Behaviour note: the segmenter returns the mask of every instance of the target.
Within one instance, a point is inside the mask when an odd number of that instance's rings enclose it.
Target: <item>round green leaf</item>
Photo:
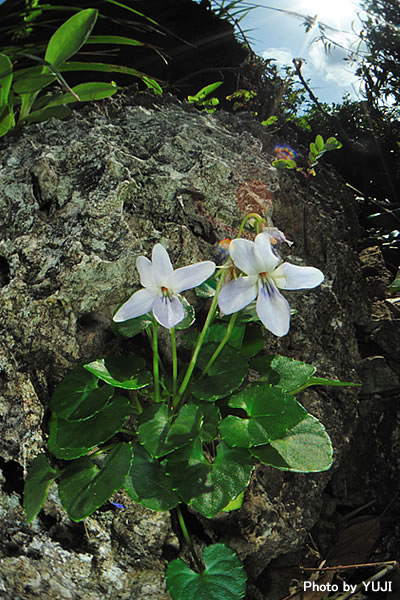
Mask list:
[[[333,450],[331,441],[324,427],[313,415],[308,415],[282,438],[272,441],[269,445],[257,447],[250,450],[251,454],[264,463],[282,470],[301,472],[305,473],[310,472],[317,472],[329,469],[332,464],[333,454]]]
[[[154,511],[165,511],[170,510],[176,506],[180,501],[179,496],[173,491],[171,481],[166,475],[164,466],[160,464],[158,460],[154,459],[140,445],[134,444],[134,457],[131,469],[125,481],[124,486],[130,496],[133,500]]]
[[[208,376],[208,375],[201,379],[193,381],[190,386],[190,390],[194,397],[201,401],[214,402],[219,399],[231,395],[243,382],[246,376],[247,376],[248,368],[247,362],[242,359],[242,363],[235,366],[235,370],[231,370],[212,376]]]
[[[237,335],[236,342],[238,349],[229,344],[226,344],[209,369],[207,374],[210,376],[221,374],[236,369],[236,365],[240,367],[244,365],[247,367],[247,362],[240,352],[241,343],[244,332],[244,328],[242,324],[237,330]],[[212,342],[203,345],[197,360],[197,365],[200,369],[204,369],[220,343]],[[212,337],[217,336],[217,342],[221,341],[225,334],[225,331],[219,341],[218,337],[222,334],[221,327],[211,330]]]
[[[61,382],[56,387],[49,404],[51,411],[57,414],[60,418],[71,421],[77,421],[86,420],[102,410],[114,393],[112,386],[104,385],[98,388],[98,378],[81,367],[77,367],[67,374]]]
[[[247,450],[236,448],[230,448],[222,442],[218,446],[217,455],[212,464],[212,468],[209,472],[206,479],[205,484],[209,489],[201,494],[196,495],[190,503],[192,507],[206,517],[211,518],[221,511],[247,487],[250,481],[251,474],[254,468],[254,462],[251,456]]]
[[[230,415],[223,419],[219,426],[222,437],[229,446],[236,447],[248,447],[266,444],[271,440],[279,438],[303,419],[307,412],[295,399],[292,395],[277,388],[262,384],[252,384],[230,398],[228,403],[230,407],[244,410],[247,414],[248,418]]]
[[[325,146],[323,138],[321,135],[317,135],[315,139],[315,145],[319,153],[320,152],[325,149],[324,148]]]
[[[49,451],[58,458],[69,460],[80,457],[85,454],[91,449],[106,441],[119,431],[123,425],[130,412],[130,403],[128,398],[116,394],[104,408],[91,418],[84,421],[74,422],[64,420],[53,414],[50,420],[49,429],[50,434],[48,443]]]
[[[215,404],[204,402],[196,402],[200,409],[203,415],[203,423],[200,432],[200,436],[203,442],[208,442],[213,440],[217,437],[218,431],[218,425],[221,419],[221,415],[219,409]]]
[[[23,504],[27,522],[30,523],[34,519],[41,509],[46,499],[50,483],[56,478],[57,471],[51,467],[45,454],[39,454],[34,460],[28,472],[24,487],[24,499]]]
[[[99,469],[89,458],[85,457],[73,462],[64,472],[59,481],[59,494],[60,500],[72,521],[80,521],[92,514],[98,508],[104,504],[116,490],[120,489],[123,484],[131,466],[132,450],[130,443],[119,443],[108,455]]]
[[[203,554],[203,560],[205,564],[205,570],[201,573],[197,573],[192,570],[180,559],[172,560],[167,569],[167,588],[173,600],[187,600],[197,598],[201,600],[241,600],[245,595],[247,577],[243,566],[235,553],[224,544],[214,544],[205,548]]]
[[[296,168],[297,164],[293,159],[277,159],[272,162],[273,166],[279,169],[286,169],[284,168],[291,169]]]
[[[216,349],[217,345],[211,343],[216,342],[220,343],[226,334],[228,323],[224,321],[217,321],[210,326],[207,332],[206,340],[208,345],[203,347],[203,350],[209,346],[211,351],[208,352],[210,358],[212,352]],[[234,325],[228,341],[228,347],[232,347],[238,350],[241,349],[245,332],[245,326],[242,322]],[[222,355],[223,355],[225,348],[221,353],[219,357],[220,360]]]

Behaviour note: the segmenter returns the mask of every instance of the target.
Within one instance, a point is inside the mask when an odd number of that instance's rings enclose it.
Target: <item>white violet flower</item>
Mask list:
[[[290,324],[290,307],[287,301],[277,289],[295,290],[315,287],[322,283],[324,276],[318,268],[297,266],[286,262],[280,264],[283,260],[272,250],[270,238],[267,234],[260,233],[256,237],[254,242],[244,239],[236,239],[231,242],[229,249],[230,255],[236,267],[247,275],[231,281],[220,290],[218,301],[221,312],[225,314],[231,314],[240,310],[257,298],[256,309],[258,316],[266,328],[277,336],[283,336],[288,333]]]
[[[174,270],[167,251],[159,242],[154,247],[152,253],[152,262],[144,256],[138,256],[136,266],[139,272],[141,285],[145,288],[136,292],[118,309],[113,318],[114,322],[120,322],[135,318],[152,311],[155,318],[162,326],[169,329],[174,327],[184,319],[184,308],[178,296],[180,292],[193,288],[201,284],[215,272],[215,264],[211,261],[205,261]]]

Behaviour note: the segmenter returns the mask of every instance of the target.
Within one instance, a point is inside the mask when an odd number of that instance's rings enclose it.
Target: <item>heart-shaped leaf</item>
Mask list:
[[[248,486],[252,472],[254,468],[254,461],[248,451],[240,448],[231,448],[222,442],[218,446],[217,455],[212,464],[212,468],[209,472],[205,484],[209,489],[198,495],[191,501],[190,505],[196,510],[206,517],[210,519],[223,509],[243,491]]]
[[[79,521],[87,517],[106,502],[115,491],[121,488],[131,466],[132,450],[130,443],[120,443],[107,455],[100,469],[87,456],[72,462],[63,473],[59,482],[59,496],[62,504],[73,521]]]
[[[271,442],[270,444],[250,449],[251,454],[265,464],[275,467],[282,470],[301,472],[305,473],[310,472],[317,472],[329,469],[332,464],[333,450],[330,438],[322,424],[314,417],[309,414],[284,436]]]
[[[167,456],[165,461],[166,471],[172,482],[173,487],[185,503],[190,505],[206,517],[210,518],[214,516],[226,506],[248,485],[252,471],[254,467],[254,462],[247,450],[230,448],[223,443],[218,444],[217,455],[212,463],[204,457],[201,441],[198,437],[194,442]]]
[[[153,324],[155,320],[152,314],[148,313],[139,317],[131,319],[121,322],[116,322],[112,321],[112,328],[113,332],[120,336],[125,338],[129,338],[133,337],[137,335]],[[118,306],[122,306],[122,304]]]
[[[98,378],[81,367],[77,367],[67,374],[61,382],[56,387],[49,404],[50,410],[60,418],[71,421],[78,421],[85,420],[93,416],[104,408],[114,393],[113,387],[106,385],[98,387]]]
[[[53,414],[50,420],[49,427],[50,434],[48,444],[49,451],[58,458],[69,460],[80,457],[85,454],[91,449],[106,441],[119,431],[123,425],[130,412],[130,403],[128,398],[116,394],[113,399],[104,408],[91,418],[84,421],[74,422],[64,420]]]
[[[230,415],[223,419],[219,426],[222,437],[229,446],[246,448],[266,444],[271,440],[279,438],[303,419],[307,412],[295,399],[292,395],[277,388],[262,384],[253,384],[231,397],[228,403],[230,407],[243,409],[247,413],[248,418]]]
[[[213,467],[206,459],[203,454],[202,443],[199,437],[194,440],[185,446],[168,455],[162,464],[165,466],[165,471],[171,481],[173,489],[176,490],[182,500],[188,505],[194,497],[204,492],[211,491],[209,486],[204,485],[208,474]]]
[[[47,456],[42,453],[35,458],[28,472],[24,487],[24,500],[23,505],[28,523],[32,522],[41,509],[46,499],[50,483],[55,479],[57,471],[50,466]]]
[[[241,600],[245,594],[247,577],[243,566],[235,553],[224,544],[216,544],[205,547],[203,554],[203,559],[205,566],[203,573],[197,573],[192,570],[180,559],[172,560],[167,569],[167,588],[173,600],[187,600],[196,598],[203,600]]]
[[[135,501],[154,511],[163,511],[170,510],[176,506],[180,501],[179,496],[173,491],[171,482],[165,473],[165,468],[158,461],[150,456],[143,447],[135,443],[134,448],[134,458],[130,472],[125,481],[124,486],[131,498]]]

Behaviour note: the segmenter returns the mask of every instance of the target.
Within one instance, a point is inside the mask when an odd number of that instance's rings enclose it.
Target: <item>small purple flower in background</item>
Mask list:
[[[289,146],[282,145],[276,144],[273,150],[275,154],[277,159],[281,159],[286,160],[290,159],[295,160],[296,156],[296,151]]]
[[[278,252],[279,249],[282,244],[285,243],[290,247],[295,243],[286,238],[283,232],[281,232],[278,228],[274,227],[265,227],[262,234],[268,237],[271,244],[271,248],[274,253],[279,257]]]
[[[183,306],[178,296],[180,292],[193,288],[201,284],[215,272],[215,264],[211,261],[205,261],[174,270],[171,263],[168,253],[161,244],[155,244],[152,253],[152,261],[142,255],[137,258],[136,264],[140,277],[140,281],[144,289],[137,291],[118,309],[113,318],[114,322],[120,322],[135,318],[152,311],[155,318],[164,328],[171,329],[182,321],[185,315]]]
[[[231,242],[229,249],[231,257],[236,267],[248,276],[241,276],[225,285],[219,294],[218,302],[222,314],[231,314],[242,309],[257,298],[256,309],[258,316],[265,327],[277,336],[283,336],[288,333],[290,325],[290,307],[287,301],[280,293],[278,289],[294,290],[315,287],[322,283],[324,276],[321,271],[313,267],[301,267],[285,262],[273,251],[269,235],[260,232],[256,237],[254,242],[243,239],[236,239]]]

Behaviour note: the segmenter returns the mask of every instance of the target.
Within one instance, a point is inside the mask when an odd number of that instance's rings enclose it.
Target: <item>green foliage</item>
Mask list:
[[[245,595],[246,574],[240,561],[234,552],[223,544],[215,544],[205,548],[203,554],[205,569],[200,573],[196,573],[181,560],[177,559],[171,562],[167,569],[167,584],[168,590],[173,600],[186,600],[197,598],[204,600],[241,600]]]
[[[326,152],[339,149],[343,146],[335,137],[329,137],[325,142],[321,135],[317,135],[314,142],[310,142],[308,157],[308,164],[306,168],[298,167],[296,161],[291,158],[286,159],[282,158],[273,161],[272,165],[279,169],[294,169],[299,172],[301,172],[307,179],[311,176],[309,175],[316,176],[315,168],[319,160]]]
[[[209,312],[200,336],[185,331],[181,336],[183,356],[192,353],[187,370],[178,375],[175,332],[171,329],[172,379],[158,359],[158,326],[153,316],[148,314],[115,326],[119,337],[130,338],[146,332],[153,350],[153,377],[144,357],[133,354],[112,353],[71,370],[56,387],[50,401],[50,411],[48,450],[50,459],[42,453],[32,462],[25,485],[24,504],[27,519],[31,522],[43,506],[51,481],[57,481],[60,501],[72,520],[79,521],[88,517],[119,489],[124,489],[135,502],[155,511],[175,510],[200,573],[195,573],[180,560],[172,561],[167,572],[168,591],[175,600],[199,597],[214,600],[239,600],[245,593],[246,576],[236,554],[221,544],[204,549],[204,567],[192,548],[179,504],[185,503],[206,518],[214,518],[220,513],[239,509],[257,461],[281,470],[305,473],[323,471],[331,467],[333,455],[332,443],[322,424],[297,401],[294,395],[310,385],[353,385],[315,377],[315,366],[279,355],[263,356],[264,338],[252,306],[229,318],[216,318],[216,307],[223,278],[214,283],[210,279],[200,293],[212,298]],[[326,142],[318,135],[310,151],[317,155],[336,145],[334,138]],[[185,315],[180,324],[182,329],[188,328],[194,320],[194,309],[182,299]],[[58,471],[50,465],[55,458],[61,466]]]
[[[79,85],[73,89],[69,88],[61,74],[63,63],[76,53],[87,41],[98,17],[98,11],[94,9],[87,9],[77,13],[60,26],[49,40],[43,59],[34,56],[30,57],[40,62],[42,66],[22,69],[14,72],[11,60],[13,53],[0,55],[0,71],[3,75],[0,80],[1,89],[0,98],[0,135],[5,135],[15,124],[15,112],[19,111],[18,124],[47,120],[52,117],[62,118],[70,114],[66,104],[78,101],[88,101],[100,99],[113,95],[118,90],[114,84],[101,83],[97,82]],[[69,92],[38,97],[39,93],[56,80]]]
[[[162,93],[162,89],[156,81],[134,69],[120,65],[73,62],[69,60],[86,44],[145,46],[144,42],[121,36],[101,36],[91,35],[99,14],[98,9],[88,9],[77,12],[75,8],[71,8],[75,13],[54,32],[44,49],[40,46],[26,44],[3,47],[0,56],[0,136],[4,135],[18,123],[19,125],[47,120],[52,117],[61,119],[71,114],[67,104],[78,102],[85,102],[103,99],[111,96],[117,92],[118,88],[115,83],[93,82],[80,84],[70,88],[61,73],[72,71],[85,71],[120,72],[138,77],[150,88],[158,94]],[[26,22],[31,24],[23,35],[29,35],[39,15],[46,11],[57,10],[50,5],[42,5],[34,12],[27,11]],[[16,68],[21,57],[40,64],[25,68]],[[48,94],[44,93],[46,88],[56,82],[64,92],[53,91]],[[130,11],[123,3],[118,5]]]
[[[248,485],[255,457],[278,468],[305,472],[329,468],[332,450],[328,436],[317,420],[308,416],[306,410],[294,399],[294,394],[311,385],[352,385],[314,377],[315,367],[286,357],[260,355],[263,339],[254,323],[237,322],[231,329],[230,342],[219,348],[226,337],[227,323],[218,319],[209,329],[198,358],[198,368],[185,402],[176,409],[171,406],[169,380],[161,380],[164,398],[158,403],[147,402],[153,397],[149,372],[142,357],[110,355],[74,369],[56,387],[50,403],[52,414],[50,421],[49,452],[56,458],[71,462],[71,468],[67,467],[68,482],[82,482],[77,485],[80,491],[89,480],[103,481],[90,455],[96,448],[96,454],[106,452],[104,444],[108,443],[111,449],[120,447],[119,442],[110,441],[124,426],[131,411],[138,405],[136,431],[132,433],[135,452],[129,476],[121,482],[133,499],[154,510],[168,510],[183,501],[209,518],[233,503]],[[31,468],[25,492],[25,503],[28,517],[32,520],[45,499],[48,482],[56,476],[43,455]],[[72,519],[83,518],[88,511],[100,505],[97,500],[116,490],[115,483],[91,503],[87,491],[82,501],[68,497],[68,487],[63,470],[58,482],[63,488],[63,503]],[[258,381],[245,384],[249,366],[248,357],[252,369],[260,374]],[[140,407],[141,399],[145,400],[146,406]],[[314,450],[307,454],[307,444]],[[185,343],[191,343],[189,333]],[[32,491],[38,484],[38,492]]]
[[[209,98],[206,97],[210,94],[223,84],[223,81],[219,81],[208,85],[204,87],[200,90],[195,95],[191,96],[189,95],[187,99],[189,103],[193,103],[199,108],[209,113],[215,113],[216,107],[219,103],[219,99],[215,97]]]
[[[236,111],[240,109],[245,109],[248,102],[250,102],[252,98],[256,97],[256,93],[254,90],[238,89],[233,94],[226,96],[226,100],[233,101],[232,108],[233,111]]]
[[[47,456],[44,454],[39,454],[32,463],[25,483],[24,494],[24,501],[23,505],[28,523],[32,522],[41,509],[47,496],[49,486],[57,475],[57,471],[50,466]]]
[[[72,462],[62,473],[59,480],[59,496],[62,504],[72,520],[79,521],[91,515],[96,509],[104,504],[113,493],[121,487],[131,467],[132,455],[132,449],[130,443],[119,443],[113,447],[99,468],[88,456]]]
[[[323,425],[314,417],[308,414],[305,418],[292,428],[282,437],[272,441],[268,444],[255,447],[251,449],[251,454],[263,463],[282,470],[292,471],[306,473],[315,471],[319,472],[329,469],[332,463],[333,453],[333,448],[329,437]]]

